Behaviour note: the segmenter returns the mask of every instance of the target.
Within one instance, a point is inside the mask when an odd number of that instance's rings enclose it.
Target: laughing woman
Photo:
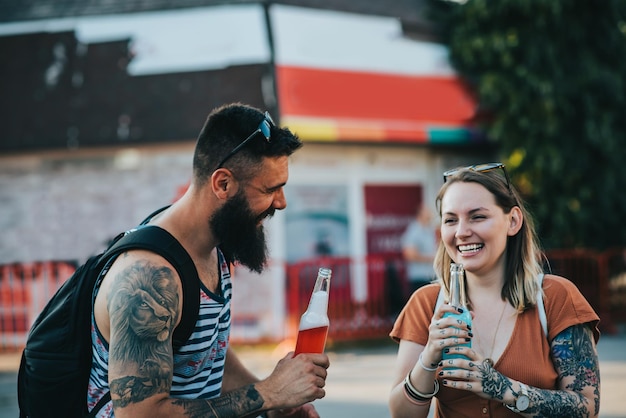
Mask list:
[[[600,377],[596,345],[599,338],[598,317],[584,297],[568,279],[542,272],[542,257],[531,218],[510,181],[503,164],[491,163],[451,170],[443,174],[445,182],[436,199],[441,221],[441,241],[434,264],[439,282],[421,288],[414,293],[398,318],[390,335],[399,345],[395,375],[389,401],[392,417],[428,417],[432,399],[436,397],[435,416],[439,418],[462,417],[598,417],[600,405]],[[471,328],[443,315],[458,309],[446,303],[437,303],[440,288],[444,300],[449,300],[450,263],[462,264],[465,271],[465,294],[473,318]],[[441,360],[444,353],[464,354],[465,359]],[[464,347],[457,344],[471,341],[471,347]]]

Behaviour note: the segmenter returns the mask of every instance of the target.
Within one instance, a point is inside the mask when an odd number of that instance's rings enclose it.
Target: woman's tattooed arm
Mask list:
[[[525,415],[534,417],[569,418],[596,417],[599,413],[600,401],[600,377],[597,353],[593,339],[592,331],[585,325],[577,325],[568,328],[555,337],[551,345],[552,357],[558,376],[559,390],[549,390],[529,387],[530,408],[525,411]],[[516,396],[517,384],[494,369],[490,362],[484,362],[478,366],[481,377],[482,391],[492,399],[503,400],[509,390]]]
[[[537,417],[565,417],[569,418],[590,417],[595,417],[599,414],[600,402],[600,376],[597,352],[595,346],[591,329],[586,325],[577,325],[568,328],[555,337],[551,345],[553,362],[558,373],[558,383],[561,390],[544,390],[536,388],[530,388],[529,393],[531,407],[527,412]]]
[[[484,361],[477,366],[482,376],[482,387],[483,393],[487,394],[490,398],[498,400],[503,400],[507,390],[513,391],[512,381],[500,373],[495,369],[490,361]]]

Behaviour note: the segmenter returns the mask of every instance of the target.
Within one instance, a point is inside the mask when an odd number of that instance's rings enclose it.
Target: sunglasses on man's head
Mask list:
[[[461,171],[470,170],[468,171],[483,172],[489,172],[495,170],[501,170],[504,175],[506,181],[507,189],[511,190],[509,177],[504,164],[502,163],[485,163],[481,164],[478,164],[465,167],[452,169],[444,172],[443,174],[444,184],[449,177],[453,176]]]
[[[222,168],[224,163],[234,155],[240,150],[253,138],[258,134],[262,133],[268,143],[271,141],[271,127],[276,125],[275,124],[268,111],[266,111],[263,119],[256,130],[252,133],[237,146],[221,160],[216,169]]]

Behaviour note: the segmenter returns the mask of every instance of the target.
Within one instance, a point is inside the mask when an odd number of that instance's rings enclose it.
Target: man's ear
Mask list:
[[[212,192],[220,199],[227,199],[231,196],[235,194],[237,190],[238,184],[229,169],[221,168],[212,173],[210,181],[211,183]]]
[[[523,215],[521,210],[518,206],[514,206],[511,210],[510,215],[510,221],[508,232],[508,236],[515,236],[520,230],[523,224]]]

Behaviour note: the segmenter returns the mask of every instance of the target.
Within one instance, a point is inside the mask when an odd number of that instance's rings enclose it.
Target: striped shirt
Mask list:
[[[172,397],[189,399],[212,398],[220,396],[224,369],[225,359],[228,346],[231,320],[230,311],[232,288],[229,266],[219,248],[218,255],[220,270],[220,282],[221,296],[210,292],[202,283],[200,287],[200,301],[199,314],[192,335],[174,356],[174,366],[172,386],[170,393]],[[92,308],[92,366],[88,389],[88,406],[90,411],[109,390],[108,383],[108,369],[109,347],[96,325]],[[112,404],[110,400],[95,417],[100,418],[114,417]],[[94,290],[93,303],[102,280],[100,276]]]

